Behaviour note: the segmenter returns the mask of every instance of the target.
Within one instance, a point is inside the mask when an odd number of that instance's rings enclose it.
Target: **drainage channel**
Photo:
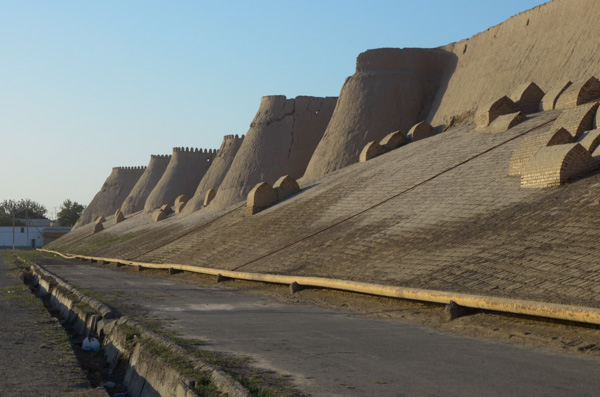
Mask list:
[[[63,315],[59,309],[52,303],[51,292],[42,287],[37,276],[30,270],[25,269],[29,266],[18,257],[14,262],[23,268],[22,280],[29,288],[32,294],[42,301],[46,309],[52,317],[59,321],[63,329],[68,335],[71,348],[81,368],[92,388],[103,388],[110,397],[129,397],[128,387],[123,383],[126,372],[126,364],[122,359],[112,365],[106,360],[103,341],[104,337],[96,334],[92,326],[82,333],[81,327],[76,327],[76,321]]]
[[[39,265],[17,256],[14,261],[23,269],[23,279],[33,293],[44,302],[44,305],[51,315],[58,319],[69,336],[72,348],[92,387],[103,388],[107,396],[120,397],[133,397],[175,395],[185,397],[218,396],[227,395],[233,397],[250,397],[250,392],[228,374],[196,358],[168,340],[146,329],[134,320],[119,315],[107,306],[96,300],[85,295]]]

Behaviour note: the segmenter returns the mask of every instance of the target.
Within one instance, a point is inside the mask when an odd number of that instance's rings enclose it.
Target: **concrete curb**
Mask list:
[[[66,255],[56,251],[39,249],[39,251],[55,254],[68,259],[81,259],[116,263],[144,268],[187,271],[224,278],[290,285],[293,293],[303,287],[314,287],[332,289],[378,296],[444,304],[448,304],[452,301],[461,306],[480,309],[545,318],[600,325],[600,309],[598,308],[515,299],[423,289],[381,285],[377,284],[316,277],[287,276],[233,271],[178,264],[157,264],[138,262],[119,259],[76,255]]]
[[[96,333],[105,337],[104,347],[107,361],[116,364],[121,357],[126,357],[129,364],[125,382],[131,395],[144,395],[150,389],[156,391],[161,388],[166,388],[168,393],[174,390],[178,396],[194,397],[199,395],[193,391],[189,380],[183,381],[184,377],[151,353],[139,343],[135,343],[132,348],[128,349],[124,345],[125,337],[116,325],[123,324],[131,325],[140,331],[140,336],[147,338],[194,364],[196,369],[209,373],[211,381],[221,392],[233,397],[250,397],[250,392],[228,374],[214,367],[210,364],[188,353],[180,347],[167,339],[148,330],[136,321],[125,316],[118,316],[112,312],[110,308],[97,300],[89,297],[82,293],[62,279],[38,264],[19,257],[22,262],[30,266],[32,271],[44,294],[50,294],[52,306],[59,310],[63,317],[74,323],[76,332],[81,335],[87,333],[92,326],[96,325]],[[90,313],[78,307],[79,302],[88,306],[96,312]],[[68,290],[68,295],[62,292]],[[94,321],[95,316],[98,321]]]
[[[19,258],[21,261],[30,265],[34,273],[38,278],[42,278],[46,280],[51,280],[55,281],[57,285],[75,295],[81,303],[87,304],[97,311],[97,312],[102,318],[109,319],[115,318],[116,316],[108,306],[93,298],[87,296],[69,284],[64,280],[58,276],[51,273],[41,266],[37,264],[20,257]]]

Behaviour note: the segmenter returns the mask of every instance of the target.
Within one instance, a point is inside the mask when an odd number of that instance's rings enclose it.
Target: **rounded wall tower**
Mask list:
[[[151,158],[146,169],[121,206],[121,210],[125,216],[142,210],[149,194],[150,194],[166,170],[171,158],[171,155],[151,155]]]
[[[171,205],[177,196],[184,194],[189,197],[192,196],[198,184],[212,163],[216,153],[214,149],[203,149],[185,148],[173,148],[173,153],[167,168],[158,182],[147,198],[144,205],[144,212],[149,213],[165,204]]]
[[[283,96],[266,96],[261,99],[260,107],[232,164],[209,207],[215,209],[223,208],[240,201],[245,200],[248,193],[259,182],[273,183],[283,175],[289,175],[295,179],[303,175],[307,165],[330,120],[337,101],[336,97],[316,97],[300,96],[290,100]]]
[[[355,74],[347,78],[341,90],[338,102],[330,122],[309,163],[304,178],[313,179],[358,161],[360,152],[368,142],[380,140],[388,134],[398,130],[405,134],[416,123],[425,119],[430,109],[445,69],[450,65],[454,55],[448,52],[434,49],[401,49],[385,48],[365,51],[357,57]]]
[[[105,216],[114,215],[115,211],[120,208],[123,202],[129,194],[146,169],[146,167],[141,166],[139,167],[117,167],[113,168],[111,173],[104,183],[100,191],[94,197],[90,203],[86,208],[73,228],[76,228],[91,222],[100,216]]]
[[[222,144],[218,150],[212,164],[200,182],[193,197],[188,202],[182,211],[180,215],[185,216],[202,208],[206,194],[211,189],[217,191],[229,169],[244,139],[244,135],[240,136],[236,135],[228,135],[224,136]]]

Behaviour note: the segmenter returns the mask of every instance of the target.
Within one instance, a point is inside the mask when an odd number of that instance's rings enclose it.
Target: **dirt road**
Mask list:
[[[136,273],[103,266],[56,260],[46,260],[41,263],[52,272],[82,288],[112,299],[112,304],[117,307],[135,307],[186,337],[207,340],[210,344],[203,349],[231,352],[239,356],[252,356],[255,366],[272,371],[291,380],[301,390],[315,396],[325,396],[470,395],[593,395],[600,386],[600,380],[597,375],[598,358],[542,351],[492,341],[453,335],[397,320],[374,318],[372,313],[357,314],[302,304],[298,294],[286,301],[248,293],[243,284],[231,283],[227,289],[212,288],[195,280],[187,273],[171,279],[148,272]],[[406,311],[418,317],[418,309],[387,305],[389,313]],[[353,299],[340,296],[351,305],[356,304]],[[524,337],[515,333],[515,338]]]

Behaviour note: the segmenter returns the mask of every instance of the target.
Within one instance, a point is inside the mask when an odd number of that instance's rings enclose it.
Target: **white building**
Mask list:
[[[30,227],[28,228],[24,226],[15,226],[13,234],[13,226],[4,226],[0,228],[0,248],[4,248],[8,247],[12,248],[13,244],[13,235],[14,237],[15,247],[20,248],[27,247],[38,248],[44,245],[42,229]]]
[[[13,226],[0,226],[0,248],[12,248],[14,243],[14,248],[39,248],[52,241],[69,232],[71,228],[55,225],[48,219],[42,216],[36,214],[27,218],[21,217],[19,213],[15,219],[17,225],[13,229]]]

